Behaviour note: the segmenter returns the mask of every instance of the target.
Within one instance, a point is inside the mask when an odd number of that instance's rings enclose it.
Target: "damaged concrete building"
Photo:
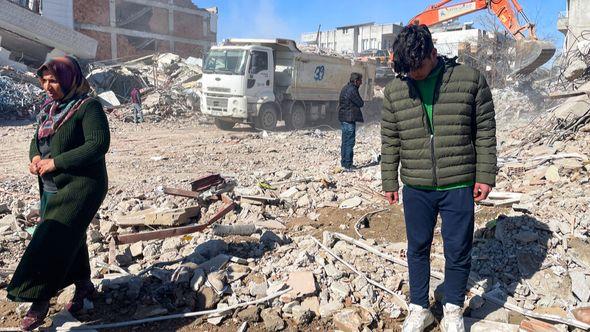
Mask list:
[[[71,4],[67,7],[73,11],[75,29],[97,40],[99,45],[96,57],[99,60],[130,58],[157,52],[172,52],[184,57],[192,56],[201,57],[217,41],[217,8],[206,9],[198,8],[189,0],[68,0],[61,0]]]
[[[133,58],[158,52],[171,52],[186,57],[191,56],[202,57],[217,40],[217,8],[201,9],[188,0],[7,0],[0,0],[0,38],[2,38],[0,57],[4,63],[19,61],[35,67],[44,61],[48,53],[55,54],[72,54],[82,59],[104,60]]]
[[[395,24],[381,24],[369,23],[345,26],[330,30],[311,33],[305,33],[301,35],[301,41],[308,45],[313,45],[322,49],[326,49],[343,54],[359,54],[365,51],[375,49],[386,50],[392,48],[394,40],[403,27],[403,22]],[[435,45],[440,53],[450,57],[457,56],[465,52],[475,54],[483,40],[497,38],[496,34],[480,29],[474,28],[472,22],[466,23],[461,23],[456,20],[431,29]]]
[[[7,64],[16,67],[22,67],[17,61],[33,66],[37,66],[44,61],[47,55],[52,52],[72,54],[82,59],[91,59],[95,57],[97,46],[97,41],[47,17],[41,16],[34,10],[29,5],[29,1],[15,1],[0,0],[0,65]]]
[[[344,54],[357,54],[370,49],[387,49],[391,47],[397,35],[403,27],[401,23],[397,24],[385,24],[366,23],[362,24],[352,25],[338,27],[335,29],[324,31],[301,34],[301,41],[308,45],[315,45],[323,49],[327,49]]]
[[[558,30],[565,35],[564,50],[570,50],[577,45],[580,38],[587,35],[590,30],[590,2],[586,0],[566,0],[566,11],[559,14],[557,25],[558,25]]]

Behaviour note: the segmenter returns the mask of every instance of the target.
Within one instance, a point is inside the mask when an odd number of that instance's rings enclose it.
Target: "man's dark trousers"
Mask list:
[[[474,225],[474,210],[473,187],[454,189],[441,191],[429,190],[424,190],[403,186],[403,200],[408,246],[407,256],[409,265],[410,297],[411,303],[427,308],[429,307],[428,297],[430,276],[430,254],[436,220],[439,212],[442,218],[442,235],[444,247],[445,265],[445,279],[443,289],[445,298],[444,303],[450,303],[463,307],[466,286],[471,266],[471,254]]]
[[[344,168],[351,168],[353,165],[353,152],[355,144],[356,126],[356,122],[346,122],[342,121],[341,124],[342,137],[341,150],[341,166]]]

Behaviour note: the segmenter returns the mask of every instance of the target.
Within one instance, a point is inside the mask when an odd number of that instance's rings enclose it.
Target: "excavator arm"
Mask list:
[[[411,19],[410,24],[423,24],[429,26],[434,25],[482,10],[487,9],[496,15],[502,24],[511,35],[517,40],[516,49],[516,61],[513,75],[524,75],[530,73],[551,59],[555,52],[555,47],[550,43],[537,40],[535,25],[530,22],[518,0],[471,0],[449,5],[454,0],[443,0],[431,6],[424,11]],[[524,19],[527,24],[521,25],[518,18],[519,13]]]

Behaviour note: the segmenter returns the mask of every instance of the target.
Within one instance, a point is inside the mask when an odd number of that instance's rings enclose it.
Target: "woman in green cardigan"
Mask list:
[[[84,299],[93,296],[96,290],[90,279],[90,268],[86,236],[87,227],[97,212],[107,192],[107,175],[105,157],[110,141],[109,125],[100,102],[88,96],[90,88],[76,60],[70,57],[60,57],[49,61],[39,68],[37,75],[48,97],[38,118],[38,127],[30,146],[30,172],[38,177],[41,196],[40,212],[41,220],[17,268],[8,288],[8,298],[14,301],[33,303],[22,322],[22,329],[29,332],[42,324],[49,310],[49,301],[60,290],[72,284],[76,286],[75,296],[65,308],[74,313],[83,308]]]

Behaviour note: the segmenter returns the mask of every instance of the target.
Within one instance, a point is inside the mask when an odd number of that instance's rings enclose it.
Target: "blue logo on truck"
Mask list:
[[[322,65],[318,66],[317,66],[314,73],[315,73],[315,75],[314,77],[316,81],[319,81],[323,80],[325,72],[325,67]]]

